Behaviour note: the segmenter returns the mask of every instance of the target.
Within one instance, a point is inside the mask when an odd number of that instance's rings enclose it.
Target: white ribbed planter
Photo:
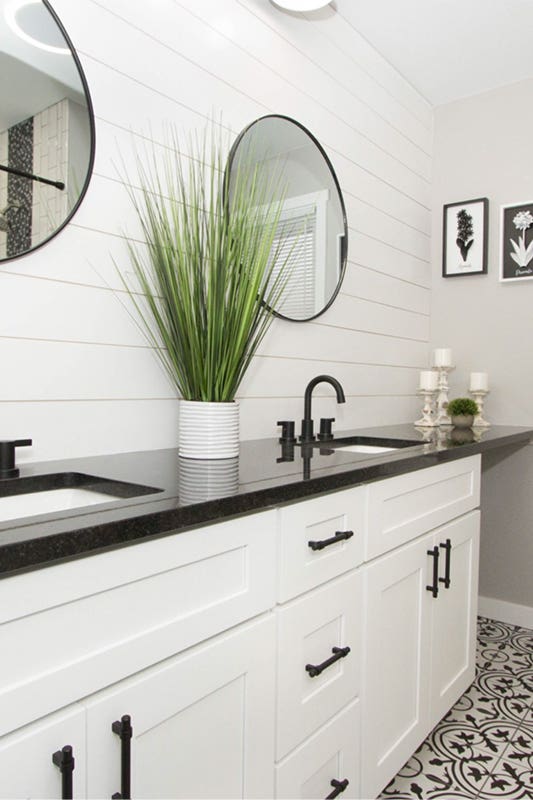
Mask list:
[[[198,459],[221,459],[232,458],[239,455],[239,405],[235,402],[207,402],[180,400],[179,435],[178,447],[180,456],[185,458]]]

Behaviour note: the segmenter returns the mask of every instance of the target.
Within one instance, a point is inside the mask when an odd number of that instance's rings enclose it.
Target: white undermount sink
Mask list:
[[[60,488],[51,490],[4,497],[0,497],[0,521],[4,521],[84,507],[97,504],[108,503],[115,499],[119,499],[117,496],[80,488]]]
[[[44,475],[16,478],[0,483],[0,523],[17,519],[23,519],[34,516],[85,508],[137,496],[158,493],[163,490],[158,488],[74,472],[65,472]]]

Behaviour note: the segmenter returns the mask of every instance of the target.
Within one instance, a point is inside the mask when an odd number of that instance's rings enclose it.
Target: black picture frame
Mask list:
[[[448,278],[469,275],[487,274],[488,268],[488,198],[484,197],[458,202],[443,205],[443,253],[442,276]]]
[[[500,267],[500,282],[522,281],[533,279],[533,201],[501,205]]]

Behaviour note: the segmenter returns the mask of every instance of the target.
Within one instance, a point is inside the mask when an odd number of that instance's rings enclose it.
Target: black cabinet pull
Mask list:
[[[439,585],[438,587],[439,579],[438,573],[439,571],[439,548],[436,544],[432,549],[427,551],[427,554],[433,558],[433,581],[432,585],[427,585],[425,590],[432,592],[433,599],[438,597]]]
[[[318,676],[327,668],[342,658],[346,657],[350,651],[350,647],[338,648],[340,647],[333,647],[332,650],[333,655],[321,664],[315,665],[307,664],[305,668],[311,678]]]
[[[120,737],[121,741],[121,791],[117,792],[112,795],[112,800],[131,800],[131,741],[133,730],[131,723],[131,719],[129,715],[125,715],[119,720],[112,722],[112,731]]]
[[[452,550],[451,540],[448,538],[445,543],[441,543],[440,547],[444,549],[446,553],[445,566],[445,578],[439,578],[439,582],[443,583],[446,589],[449,589],[451,582],[450,578],[451,558],[451,548]]]
[[[73,749],[71,745],[66,745],[60,750],[53,753],[52,758],[54,765],[58,767],[61,773],[61,781],[62,785],[61,796],[62,800],[72,800],[73,796],[73,773],[75,766],[75,760],[73,756]]]
[[[308,541],[308,546],[314,551],[319,551],[327,547],[340,541],[350,539],[354,534],[354,532],[350,530],[346,531],[337,531],[334,536],[328,539],[317,541]]]
[[[342,782],[335,779],[333,779],[330,784],[334,789],[324,800],[332,800],[342,793],[346,789],[349,784],[349,780],[345,778]]]

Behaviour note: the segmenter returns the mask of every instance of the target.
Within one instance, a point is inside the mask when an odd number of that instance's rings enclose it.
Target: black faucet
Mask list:
[[[319,375],[312,379],[307,386],[304,395],[304,418],[302,422],[300,440],[303,444],[315,440],[314,431],[314,424],[311,415],[311,410],[312,392],[316,385],[323,382],[329,383],[335,390],[338,403],[346,403],[345,395],[342,387],[338,380],[328,375]]]

